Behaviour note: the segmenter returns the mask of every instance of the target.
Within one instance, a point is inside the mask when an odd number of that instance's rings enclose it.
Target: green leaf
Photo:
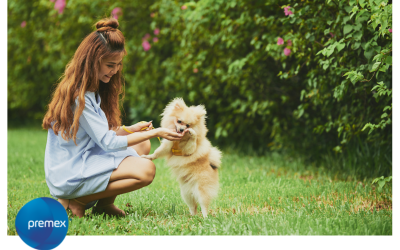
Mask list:
[[[364,51],[364,55],[369,61],[370,59],[373,55],[374,54],[374,50],[372,49],[369,50],[367,51],[368,50]]]
[[[391,106],[386,106],[383,110],[384,113],[386,110],[391,110]]]
[[[360,47],[361,43],[361,42],[358,41],[356,42],[352,45],[352,49],[355,50],[356,50]]]
[[[218,127],[215,134],[215,138],[219,139],[218,138],[220,137],[222,129],[222,127]]]
[[[326,56],[327,50],[325,47],[324,49],[320,51],[315,55],[318,55],[322,53],[325,57]]]
[[[339,53],[345,46],[345,43],[338,43],[336,46],[336,47]]]
[[[386,60],[385,61],[386,64],[391,65],[392,65],[392,56],[387,56]]]
[[[376,71],[379,67],[381,63],[382,62],[378,62],[374,63],[370,72],[372,72]]]
[[[354,31],[353,33],[353,37],[356,41],[360,41],[363,35],[363,34],[362,30],[357,30],[359,31]]]
[[[383,180],[384,178],[384,176],[380,176],[382,177],[375,178],[372,182],[371,184],[374,184],[378,182],[379,180]]]
[[[358,18],[365,12],[367,11],[365,10],[361,10],[356,16],[355,20],[357,21]]]
[[[387,177],[385,178],[385,182],[390,182],[392,180],[392,176]]]
[[[384,187],[386,183],[386,181],[385,180],[382,180],[378,181],[378,184],[380,188]]]
[[[348,34],[351,30],[352,32],[353,26],[351,25],[345,25],[344,28],[344,32],[343,30],[344,34],[344,35]]]
[[[300,109],[299,111],[298,118],[300,118],[304,113],[304,109]]]
[[[381,61],[384,55],[380,53],[378,54],[375,56],[374,55],[373,61]]]
[[[336,44],[332,44],[334,45],[330,45],[327,49],[326,56],[330,57],[329,56],[333,53],[336,46]]]
[[[381,119],[382,119],[388,116],[388,114],[387,113],[383,113],[381,117]]]

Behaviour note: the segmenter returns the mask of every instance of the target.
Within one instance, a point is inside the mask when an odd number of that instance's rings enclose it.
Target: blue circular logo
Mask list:
[[[41,197],[33,200],[24,205],[20,210],[17,215],[15,222],[16,231],[20,237],[26,244],[35,249],[46,250],[56,248],[64,239],[68,230],[68,216],[63,206],[57,201],[53,199],[45,197]]]

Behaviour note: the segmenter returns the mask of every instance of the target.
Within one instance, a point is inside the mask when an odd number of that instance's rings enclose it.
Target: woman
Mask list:
[[[133,191],[146,186],[151,183],[155,175],[155,165],[151,161],[138,157],[150,152],[150,138],[161,137],[170,140],[180,140],[185,133],[179,134],[175,131],[162,128],[151,130],[152,126],[151,122],[140,123],[127,127],[121,127],[119,104],[120,97],[123,93],[123,84],[121,78],[122,59],[127,54],[124,46],[125,40],[123,34],[118,29],[118,20],[111,18],[105,18],[96,23],[97,30],[88,35],[82,42],[67,66],[64,74],[54,93],[43,121],[43,128],[48,130],[48,135],[45,156],[45,170],[46,180],[52,196],[58,199],[65,208],[71,210],[73,215],[80,217],[84,216],[85,210],[97,204],[91,211],[96,214],[120,215],[125,216],[124,212],[113,204],[117,195]],[[140,131],[147,126],[146,130]]]

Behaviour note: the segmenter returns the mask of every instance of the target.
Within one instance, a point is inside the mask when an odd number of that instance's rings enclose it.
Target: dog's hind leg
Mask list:
[[[208,213],[208,208],[211,201],[211,197],[210,196],[206,190],[199,190],[199,201],[201,209],[202,214],[204,218],[206,218]]]
[[[186,204],[189,206],[190,214],[192,215],[196,215],[197,213],[197,204],[195,200],[192,192],[190,191],[192,190],[187,190],[183,187],[181,185],[181,195]]]

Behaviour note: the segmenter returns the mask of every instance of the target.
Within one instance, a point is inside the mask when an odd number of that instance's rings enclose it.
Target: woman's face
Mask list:
[[[102,82],[107,83],[110,81],[111,77],[117,73],[120,68],[123,57],[123,55],[119,55],[115,56],[107,58],[101,60],[100,69],[98,77]]]

